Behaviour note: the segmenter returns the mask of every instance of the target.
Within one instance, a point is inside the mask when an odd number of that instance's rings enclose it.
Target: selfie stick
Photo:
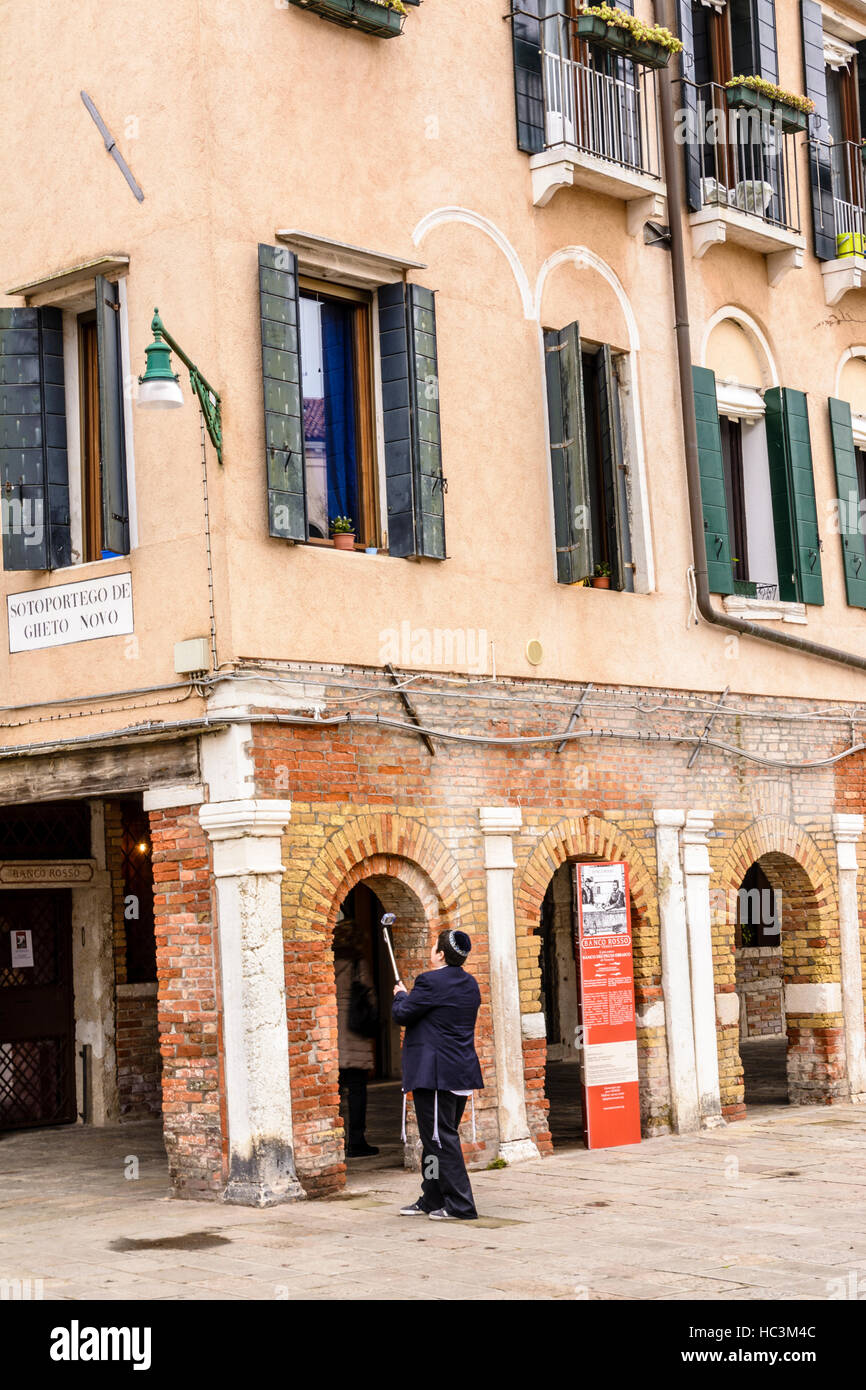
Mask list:
[[[396,983],[401,983],[400,977],[397,968],[393,950],[389,936],[388,927],[393,925],[397,916],[393,913],[387,913],[382,916],[381,923],[385,942],[389,954]]]

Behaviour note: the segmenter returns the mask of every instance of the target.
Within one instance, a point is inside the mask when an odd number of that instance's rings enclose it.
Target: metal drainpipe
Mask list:
[[[698,610],[706,621],[734,632],[860,670],[866,670],[866,657],[814,642],[731,616],[713,606],[709,591],[693,388],[688,299],[684,251],[681,152],[674,139],[673,83],[669,67],[660,70],[659,97],[666,189],[671,239],[671,259],[677,348],[690,520]],[[678,29],[672,0],[654,0],[655,20],[676,34]]]

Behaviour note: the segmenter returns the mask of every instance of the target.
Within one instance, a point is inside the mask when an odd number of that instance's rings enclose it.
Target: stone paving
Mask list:
[[[569,1147],[544,1160],[472,1175],[482,1221],[451,1226],[397,1216],[397,1207],[417,1196],[417,1177],[398,1169],[353,1167],[348,1192],[338,1199],[294,1204],[263,1211],[169,1199],[159,1125],[141,1122],[99,1130],[76,1127],[0,1135],[0,1280],[41,1280],[44,1299],[517,1299],[794,1300],[866,1296],[866,1116],[862,1106],[756,1107],[745,1121],[693,1136],[670,1136],[623,1149],[591,1152]]]

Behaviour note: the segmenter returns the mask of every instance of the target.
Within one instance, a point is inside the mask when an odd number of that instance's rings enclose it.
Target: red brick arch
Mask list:
[[[528,1011],[540,1010],[541,973],[538,963],[538,930],[545,893],[556,871],[569,861],[589,860],[624,861],[628,864],[633,929],[636,1001],[639,1013],[662,1000],[657,900],[653,875],[632,836],[621,826],[594,815],[562,819],[547,829],[531,853],[517,884],[515,905],[519,955],[530,980],[534,1001]],[[660,1022],[652,1027],[639,1028],[641,1111],[644,1134],[660,1133],[670,1129],[670,1102],[664,1025]],[[524,1043],[527,1074],[527,1103],[534,1135],[544,1149],[550,1144],[546,1118],[548,1103],[543,1090],[547,1044],[535,1038]]]
[[[836,884],[823,853],[808,832],[796,823],[777,816],[760,817],[740,833],[726,855],[719,878],[724,895],[722,907],[723,949],[735,951],[737,892],[749,867],[759,863],[774,890],[781,895],[781,973],[783,990],[788,985],[838,982],[841,968]],[[840,1012],[817,1015],[786,1012],[788,1092],[791,1103],[828,1103],[845,1099],[846,1069],[843,1020]],[[739,1056],[739,1025],[733,1025],[737,1048],[723,1052],[734,1057],[735,1074],[719,1077],[722,1084],[733,1088],[737,1110],[742,1112],[743,1093],[742,1068]]]
[[[341,904],[351,889],[364,880],[397,919],[392,934],[398,969],[407,982],[427,965],[428,950],[439,930],[459,924],[466,891],[456,863],[444,843],[425,825],[404,816],[384,812],[354,816],[337,827],[316,853],[298,889],[284,897],[285,961],[296,1169],[306,1190],[315,1195],[341,1187],[345,1179],[344,1136],[339,1108],[337,1005],[333,965],[333,930]]]

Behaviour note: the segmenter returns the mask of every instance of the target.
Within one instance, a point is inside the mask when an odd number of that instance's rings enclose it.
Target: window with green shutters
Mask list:
[[[81,352],[64,353],[64,312],[55,307],[0,309],[0,484],[2,499],[3,563],[5,570],[42,571],[66,567],[77,561],[127,554],[130,539],[119,290],[116,284],[100,276],[93,282],[93,309],[73,320],[74,335],[80,337],[83,320],[95,321],[93,423],[88,433],[78,414],[67,416],[67,381],[74,377],[80,392]],[[81,486],[82,516],[72,519],[67,437],[74,431],[78,437],[82,468]],[[87,533],[97,537],[92,553],[84,541]],[[92,455],[93,467],[88,471],[86,460]]]
[[[806,395],[793,389],[771,388],[764,393],[767,460],[769,473],[770,515],[746,512],[746,531],[772,529],[780,600],[823,605],[821,550],[813,476]],[[711,369],[692,366],[709,590],[723,595],[743,591],[735,586],[731,548],[732,521],[729,511],[715,377]],[[750,429],[762,428],[756,423]]]
[[[429,288],[401,282],[380,287],[375,294],[305,278],[299,271],[297,256],[286,247],[260,245],[258,254],[269,534],[292,541],[323,543],[336,518],[349,517],[357,548],[377,548],[382,542],[379,525],[379,496],[384,493],[388,553],[399,557],[445,559],[445,495],[447,484],[442,470],[435,298]],[[376,460],[377,418],[381,420],[383,458]],[[381,370],[375,375],[371,353],[374,335]],[[373,380],[381,381],[377,400]]]
[[[613,355],[608,345],[594,346],[582,343],[576,322],[561,330],[546,330],[544,337],[557,576],[558,583],[573,584],[608,574],[611,589],[634,589],[618,389]]]
[[[863,524],[864,501],[861,477],[853,436],[851,410],[848,402],[832,398],[828,400],[831,435],[837,484],[838,526],[841,542],[848,605],[866,608],[866,539],[861,528]]]

